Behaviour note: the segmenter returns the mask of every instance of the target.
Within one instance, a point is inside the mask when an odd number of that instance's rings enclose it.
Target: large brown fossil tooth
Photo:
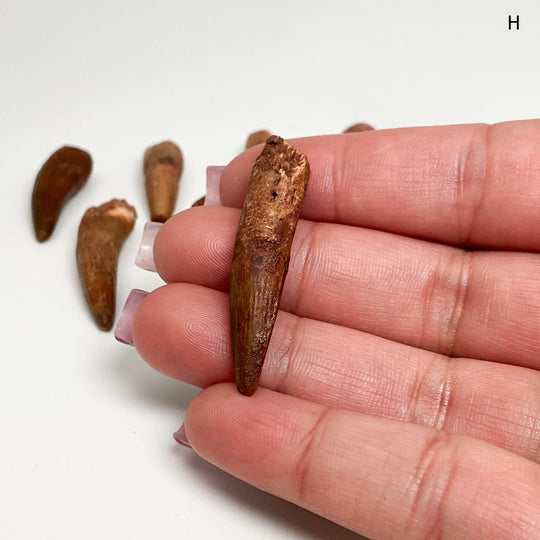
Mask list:
[[[122,245],[134,226],[136,218],[136,210],[124,200],[114,199],[98,207],[90,207],[84,215],[79,226],[76,253],[77,266],[85,298],[93,316],[99,328],[106,331],[111,329],[114,321],[115,311],[116,282],[118,258]]]
[[[43,165],[36,178],[32,195],[32,214],[35,233],[37,240],[41,242],[46,240],[52,235],[64,203],[76,194],[85,184],[90,174],[92,167],[92,161],[89,153],[76,147],[64,146],[53,153]]]
[[[236,384],[239,392],[245,395],[252,395],[257,388],[272,331],[277,314],[284,281],[288,268],[291,246],[310,174],[307,158],[279,136],[272,136],[267,141],[253,168],[242,212],[235,243],[230,282],[230,307],[233,356]]]
[[[147,149],[144,155],[143,166],[145,181],[146,192],[149,204],[152,221],[164,222],[172,216],[177,198],[180,179],[183,169],[183,157],[180,148],[174,143],[170,141],[165,141]]]

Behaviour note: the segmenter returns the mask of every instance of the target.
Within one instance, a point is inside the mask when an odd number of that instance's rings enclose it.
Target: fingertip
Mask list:
[[[197,237],[197,232],[200,232],[201,214],[212,213],[213,208],[199,207],[192,207],[176,214],[164,223],[155,238],[154,245],[154,258],[156,269],[164,281],[168,283],[176,280],[176,270],[184,264],[186,252],[184,248],[184,242],[188,239]],[[179,257],[179,254],[185,255]]]
[[[234,408],[237,392],[234,384],[225,382],[212,385],[200,392],[191,402],[187,410],[184,425],[185,432],[192,447],[203,457],[214,464],[218,464],[220,460],[215,458],[215,451],[228,446],[227,440],[232,432],[228,425],[229,421],[228,412],[231,402]]]
[[[239,218],[239,211],[219,206],[201,206],[188,209],[175,215],[166,222],[157,235],[154,246],[154,258],[156,267],[163,280],[168,283],[177,282],[187,282],[217,288],[221,290],[227,290],[233,252],[234,240]]]
[[[197,395],[188,408],[185,421],[185,428],[190,442],[199,454],[207,460],[228,471],[252,470],[255,463],[266,453],[279,444],[281,439],[271,426],[272,410],[277,411],[272,404],[272,400],[276,393],[261,387],[253,396],[247,397],[239,393],[234,383],[225,382],[210,386]],[[276,426],[280,426],[280,421],[276,417]]]
[[[298,447],[325,407],[315,404],[307,404],[303,400],[260,387],[251,397],[240,395],[234,383],[224,383],[208,388],[199,394],[189,407],[185,424],[188,439],[199,455],[220,468],[256,486],[273,491],[279,486],[283,493],[291,494],[291,474],[284,478],[287,460],[294,462]]]
[[[172,249],[174,251],[177,241],[177,231],[181,230],[182,214],[192,209],[188,209],[174,215],[165,222],[157,232],[154,239],[153,246],[153,259],[156,270],[165,282],[169,281],[166,276],[167,272],[167,266],[168,256]]]
[[[160,309],[160,299],[162,295],[164,286],[147,294],[141,299],[133,316],[131,328],[132,330],[132,342],[141,357],[156,369],[159,369],[158,366],[153,365],[151,360],[152,356],[149,351],[152,350],[153,341],[152,338],[155,334],[154,329],[156,311]]]

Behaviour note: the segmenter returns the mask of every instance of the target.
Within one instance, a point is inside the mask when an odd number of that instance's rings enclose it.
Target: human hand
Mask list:
[[[195,207],[170,218],[157,236],[154,248],[155,266],[168,284],[148,295],[139,306],[133,322],[133,342],[145,360],[165,374],[204,388],[188,409],[184,427],[191,446],[203,458],[247,482],[371,538],[540,538],[540,215],[540,120],[499,124],[404,129],[301,139],[293,144],[309,158],[312,175],[294,242],[279,313],[272,336],[258,391],[249,399],[236,391],[232,367],[227,292],[233,245],[242,201],[258,147],[238,156],[223,173],[221,184],[222,207]]]

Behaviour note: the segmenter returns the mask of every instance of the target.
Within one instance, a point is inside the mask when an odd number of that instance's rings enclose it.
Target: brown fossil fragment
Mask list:
[[[248,137],[246,144],[246,149],[247,149],[258,144],[262,144],[272,135],[269,131],[265,130],[262,130],[251,133]]]
[[[361,132],[374,130],[375,128],[370,125],[366,123],[359,123],[352,125],[343,131],[343,133],[348,133]]]
[[[174,143],[170,141],[165,141],[147,149],[144,155],[143,166],[147,198],[148,199],[152,221],[164,222],[172,216],[177,198],[180,179],[183,169],[183,157],[180,148]]]
[[[136,216],[136,210],[124,200],[114,199],[98,207],[90,207],[84,215],[79,226],[76,253],[77,266],[85,298],[93,316],[99,328],[106,331],[111,329],[114,321],[115,311],[116,282],[118,258],[122,245],[134,227]]]
[[[49,157],[40,170],[36,178],[32,195],[32,214],[35,233],[37,240],[41,242],[46,240],[52,235],[64,203],[76,194],[85,184],[90,174],[92,167],[92,161],[89,153],[76,147],[64,146],[56,151]]]
[[[230,307],[233,356],[236,384],[239,392],[245,395],[252,395],[256,390],[278,309],[284,281],[288,268],[291,246],[310,174],[308,159],[280,137],[271,136],[267,141],[253,168],[242,212],[235,243],[230,282]]]
[[[205,196],[204,196],[200,198],[192,204],[192,207],[201,206],[203,206],[205,202]]]

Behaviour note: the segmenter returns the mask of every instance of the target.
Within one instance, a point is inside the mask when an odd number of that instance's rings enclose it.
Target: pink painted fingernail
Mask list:
[[[153,250],[154,241],[156,236],[163,224],[156,222],[148,222],[145,224],[140,247],[135,260],[135,264],[144,270],[153,271],[157,271],[154,263]]]
[[[173,432],[173,436],[177,443],[178,443],[183,446],[190,448],[192,448],[187,438],[184,425],[183,423],[179,430],[174,433]]]
[[[114,331],[114,336],[118,341],[129,345],[133,345],[133,337],[132,328],[134,315],[140,303],[148,293],[148,292],[138,289],[133,289],[128,296],[126,302]]]
[[[205,206],[212,205],[222,206],[219,191],[221,176],[226,167],[224,166],[208,166],[206,170],[206,187]]]

